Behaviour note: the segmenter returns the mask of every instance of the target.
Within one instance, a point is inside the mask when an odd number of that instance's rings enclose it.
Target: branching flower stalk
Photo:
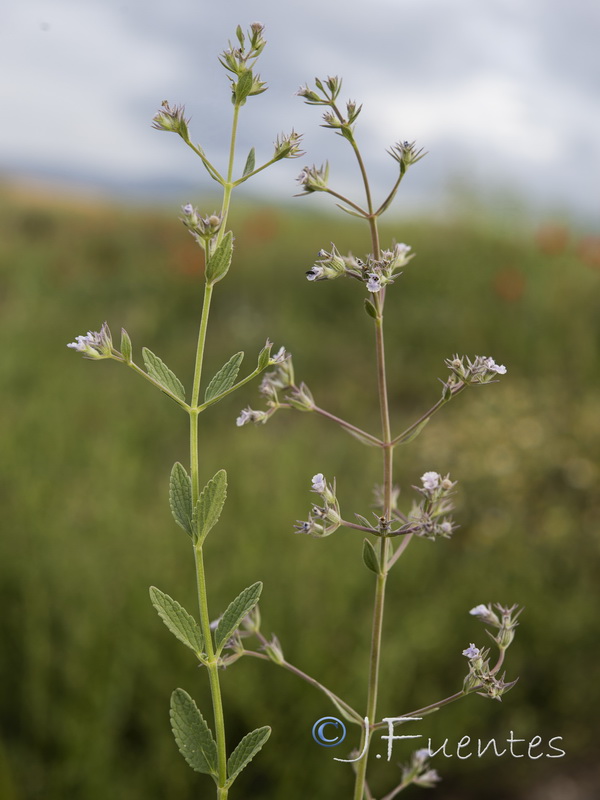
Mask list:
[[[392,434],[386,367],[384,316],[387,290],[414,256],[409,245],[397,243],[382,251],[377,220],[390,206],[409,167],[421,160],[426,154],[412,142],[398,142],[388,151],[400,168],[394,184],[380,205],[375,207],[366,167],[353,131],[362,107],[349,100],[343,113],[338,100],[342,85],[340,78],[315,79],[315,88],[303,87],[297,92],[308,104],[325,107],[324,126],[333,130],[350,144],[355,155],[363,185],[364,203],[346,197],[329,186],[329,165],[304,167],[298,179],[303,195],[323,191],[338,200],[341,210],[368,223],[372,252],[363,259],[342,255],[333,243],[330,251],[322,249],[306,277],[313,282],[347,277],[364,284],[368,293],[364,307],[374,323],[376,382],[380,416],[380,435],[372,434],[319,407],[306,383],[296,383],[291,360],[283,367],[265,375],[259,389],[267,401],[267,411],[243,409],[236,424],[264,423],[279,409],[290,408],[323,416],[341,427],[365,445],[379,447],[382,453],[382,483],[375,494],[378,510],[374,523],[357,513],[358,525],[343,518],[334,483],[329,483],[321,472],[312,478],[312,491],[319,495],[323,505],[314,504],[307,520],[296,523],[295,531],[318,537],[329,536],[340,527],[367,533],[378,538],[364,540],[363,562],[375,575],[374,595],[365,715],[345,714],[347,720],[361,725],[362,732],[356,758],[352,759],[355,775],[353,800],[373,800],[366,780],[371,734],[389,724],[377,721],[378,697],[386,587],[389,573],[415,536],[434,540],[451,536],[457,527],[449,514],[453,507],[450,498],[457,483],[431,470],[421,477],[421,486],[413,487],[421,497],[406,514],[398,508],[399,491],[393,484],[394,449],[415,439],[432,417],[448,402],[471,385],[490,383],[507,370],[489,357],[466,358],[455,355],[444,362],[451,373],[442,384],[442,397],[414,422],[397,435]],[[488,606],[479,605],[470,613],[502,631],[493,639],[500,651],[496,665],[491,668],[487,651],[472,645],[462,652],[469,660],[469,671],[461,691],[402,717],[429,714],[473,691],[498,699],[515,684],[496,677],[513,636],[519,610],[497,606],[503,620]],[[429,767],[427,751],[417,751],[403,771],[402,780],[383,800],[390,800],[410,785],[433,786],[440,778]]]
[[[236,380],[244,354],[236,352],[207,385],[203,401],[200,396],[211,305],[215,286],[229,272],[233,251],[233,235],[227,228],[232,193],[235,188],[279,160],[300,156],[300,136],[294,132],[276,137],[273,157],[256,168],[254,147],[249,153],[241,176],[234,180],[237,132],[240,112],[248,97],[264,92],[267,86],[253,68],[265,45],[262,25],[254,23],[246,36],[239,26],[236,31],[237,43],[225,50],[220,59],[231,80],[233,112],[228,160],[224,176],[208,158],[200,146],[192,142],[184,108],[164,102],[152,121],[155,129],[176,133],[198,155],[211,178],[222,187],[221,212],[203,216],[189,203],[183,207],[182,221],[205,255],[204,289],[190,401],[177,376],[150,350],[143,348],[144,369],[134,362],[130,336],[122,329],[120,351],[114,347],[109,326],[104,322],[100,331],[77,337],[69,346],[92,360],[111,359],[125,364],[176,402],[189,416],[189,474],[179,462],[175,464],[171,473],[169,492],[171,509],[176,522],[191,537],[194,555],[199,615],[199,623],[173,599],[153,586],[150,591],[152,603],[171,632],[192,651],[208,673],[214,724],[214,734],[190,696],[181,688],[172,693],[171,718],[174,735],[182,755],[193,769],[211,776],[215,782],[217,800],[225,800],[235,779],[261,748],[271,732],[269,727],[258,728],[245,736],[228,758],[219,671],[227,661],[224,652],[243,620],[257,605],[263,584],[256,582],[233,600],[215,625],[211,624],[204,561],[204,547],[207,535],[218,520],[226,497],[227,475],[220,469],[202,489],[199,462],[199,417],[205,410],[271,367],[282,363],[288,357],[283,348],[272,356],[272,343],[268,341],[259,354],[256,368],[244,378]]]

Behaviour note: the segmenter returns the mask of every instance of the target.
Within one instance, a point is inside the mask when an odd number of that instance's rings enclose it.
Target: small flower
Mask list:
[[[312,477],[312,491],[316,492],[320,494],[324,493],[326,489],[326,482],[323,473],[318,473]]]
[[[282,363],[291,356],[286,352],[285,347],[282,346],[275,355],[276,356],[271,357],[271,364],[278,364]]]
[[[494,360],[494,359],[490,357],[483,358],[483,360],[487,369],[492,372],[499,374],[506,374],[508,369],[503,365],[497,365]]]
[[[476,647],[474,643],[471,643],[469,647],[462,651],[462,655],[466,656],[470,660],[474,660],[479,658],[481,654],[480,649]]]
[[[500,627],[501,625],[499,618],[491,609],[489,605],[479,604],[470,610],[469,614],[477,618],[485,623]]]
[[[428,491],[434,491],[441,485],[442,479],[441,475],[439,473],[432,471],[424,473],[421,477],[422,484],[424,489]]]
[[[240,427],[251,422],[258,423],[262,423],[266,422],[269,416],[268,412],[254,410],[248,407],[241,411],[236,420],[236,425]]]
[[[380,276],[373,272],[368,273],[367,290],[372,293],[376,293],[380,291],[382,287],[381,276]]]
[[[292,130],[290,134],[282,134],[278,136],[274,144],[275,150],[274,155],[274,159],[292,158],[296,158],[304,154],[300,147],[302,135]]]
[[[113,357],[114,353],[112,345],[112,336],[108,324],[104,322],[99,332],[88,331],[87,335],[81,335],[77,336],[75,341],[66,345],[68,347],[82,353],[87,358],[96,360]]]
[[[433,788],[435,784],[441,781],[441,778],[438,773],[436,769],[429,769],[414,779],[413,782],[416,785],[425,788]]]

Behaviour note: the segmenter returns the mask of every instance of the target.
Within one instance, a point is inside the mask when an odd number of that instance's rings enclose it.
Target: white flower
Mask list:
[[[484,604],[480,604],[470,610],[468,614],[479,617],[487,616],[489,612],[487,606]]]
[[[326,483],[323,473],[318,473],[312,477],[312,490],[320,494],[324,493],[326,489]]]
[[[470,610],[469,614],[474,616],[485,623],[494,625],[500,627],[501,623],[497,615],[485,604],[479,604]]]
[[[314,281],[322,277],[324,272],[323,268],[315,264],[306,274],[308,281]]]
[[[423,488],[429,491],[433,491],[439,487],[442,479],[440,474],[436,472],[432,471],[428,471],[421,476],[421,480],[423,484]]]
[[[381,290],[381,278],[375,273],[372,272],[368,274],[369,279],[367,283],[367,288],[369,292],[376,293]]]
[[[470,647],[462,651],[462,656],[463,655],[472,660],[479,658],[480,654],[480,650],[476,647],[474,643],[470,643]]]
[[[271,357],[271,363],[281,363],[288,358],[288,354],[283,346],[282,346],[275,355],[276,356]]]
[[[75,341],[66,346],[82,353],[88,358],[95,359],[110,358],[112,355],[112,339],[110,330],[107,323],[104,322],[99,332],[88,331],[87,335],[81,335],[77,336]]]
[[[498,374],[506,374],[507,370],[505,366],[496,364],[493,358],[489,357],[485,357],[483,360],[486,367],[489,371],[494,372]]]
[[[240,427],[248,423],[252,422],[253,418],[253,413],[251,408],[247,408],[242,410],[236,420],[236,426]]]

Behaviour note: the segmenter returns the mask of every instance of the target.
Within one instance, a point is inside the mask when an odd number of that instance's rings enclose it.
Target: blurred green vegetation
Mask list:
[[[190,386],[201,293],[200,253],[172,214],[51,203],[5,193],[0,198],[1,463],[0,615],[0,797],[4,800],[188,799],[212,795],[209,780],[190,771],[172,743],[167,710],[171,689],[182,685],[209,715],[207,685],[188,652],[169,635],[149,603],[147,588],[153,583],[194,610],[194,580],[189,540],[170,519],[166,488],[171,464],[188,458],[186,417],[168,400],[118,364],[85,362],[64,344],[107,319],[114,332],[126,326],[137,350],[148,345]],[[600,261],[598,239],[555,224],[537,230],[458,216],[450,220],[400,220],[385,229],[383,242],[407,241],[418,254],[388,295],[387,354],[396,433],[438,399],[445,357],[458,353],[491,355],[510,370],[499,384],[470,390],[441,412],[415,442],[397,451],[397,476],[407,505],[421,472],[432,468],[459,480],[457,519],[461,527],[451,542],[414,541],[389,582],[380,714],[397,715],[457,691],[467,670],[462,648],[486,641],[482,626],[466,612],[480,602],[519,603],[527,607],[506,665],[508,679],[521,679],[501,705],[474,695],[434,715],[417,728],[435,742],[471,737],[563,737],[565,759],[435,759],[444,780],[434,796],[441,798],[597,797],[598,630],[598,517]],[[343,510],[369,514],[372,487],[380,475],[379,456],[327,422],[307,414],[280,412],[266,427],[235,428],[238,409],[261,402],[251,385],[201,418],[204,478],[223,466],[229,471],[229,503],[207,546],[211,609],[214,616],[247,584],[262,579],[264,632],[278,634],[287,658],[360,708],[364,705],[373,579],[361,563],[361,536],[344,530],[323,541],[291,535],[292,523],[308,513],[310,476],[319,471],[336,478]],[[378,427],[370,324],[358,285],[341,281],[311,285],[303,277],[321,246],[363,254],[369,247],[363,230],[353,222],[308,211],[301,201],[293,209],[247,206],[232,219],[237,248],[231,274],[218,287],[209,337],[207,376],[240,348],[251,365],[267,336],[293,353],[297,377],[308,383],[320,405],[370,430]],[[351,773],[311,740],[312,722],[335,711],[314,689],[272,665],[245,658],[222,675],[230,743],[254,727],[272,724],[273,738],[236,785],[236,798],[347,798]],[[390,789],[412,746],[406,742],[391,765],[382,760],[373,769],[375,796]]]

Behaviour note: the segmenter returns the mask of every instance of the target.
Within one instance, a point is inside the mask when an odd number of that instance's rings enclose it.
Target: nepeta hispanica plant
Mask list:
[[[151,602],[170,632],[193,653],[200,665],[206,668],[212,701],[212,728],[187,692],[176,688],[171,697],[171,723],[177,745],[191,768],[214,779],[217,800],[225,800],[235,779],[267,741],[271,730],[265,725],[247,734],[228,756],[219,671],[246,655],[276,663],[324,693],[344,720],[357,726],[361,738],[359,749],[347,759],[355,769],[354,800],[373,799],[366,780],[370,738],[375,731],[387,729],[391,749],[394,726],[407,717],[421,717],[473,692],[498,699],[515,684],[499,676],[505,653],[513,638],[519,609],[479,604],[469,612],[495,632],[487,631],[500,655],[492,666],[488,650],[472,644],[462,652],[468,660],[468,672],[461,690],[426,707],[377,720],[378,690],[386,584],[389,573],[414,537],[434,540],[450,538],[457,527],[451,516],[455,481],[432,470],[422,475],[410,510],[399,506],[399,489],[393,484],[394,450],[415,438],[439,409],[469,386],[489,383],[507,371],[490,357],[453,356],[445,361],[448,371],[439,401],[397,435],[392,432],[388,398],[383,324],[386,293],[414,257],[409,245],[394,242],[385,250],[380,245],[378,219],[390,206],[407,170],[426,155],[411,142],[398,142],[388,151],[397,164],[397,175],[389,193],[378,207],[374,204],[365,165],[353,132],[362,107],[349,100],[342,112],[338,103],[341,80],[332,76],[298,92],[309,104],[325,107],[324,124],[346,139],[356,155],[366,196],[362,206],[329,187],[329,165],[305,167],[298,178],[303,195],[321,191],[336,197],[343,211],[368,222],[372,252],[362,258],[341,254],[335,245],[321,251],[306,276],[312,282],[348,277],[363,285],[365,310],[374,323],[378,397],[382,430],[376,434],[364,430],[319,407],[306,383],[297,382],[291,358],[282,347],[273,355],[270,340],[259,353],[256,367],[243,379],[237,380],[244,353],[235,353],[207,384],[200,398],[211,301],[216,284],[228,274],[233,256],[233,234],[227,227],[232,190],[277,161],[301,155],[299,134],[278,135],[272,157],[257,168],[254,147],[249,153],[240,177],[234,178],[238,116],[247,99],[267,89],[254,67],[265,46],[262,24],[253,24],[246,36],[238,26],[235,46],[231,44],[219,58],[230,79],[233,111],[229,156],[225,172],[220,172],[200,146],[192,142],[184,107],[163,103],[153,120],[155,129],[177,133],[200,159],[212,179],[222,187],[221,211],[203,215],[191,204],[183,205],[181,220],[205,255],[204,290],[192,388],[189,394],[172,370],[148,348],[142,348],[143,368],[134,361],[131,339],[124,329],[117,350],[106,322],[98,332],[91,331],[67,345],[92,360],[110,359],[123,363],[166,394],[188,415],[190,428],[189,472],[179,461],[172,468],[169,484],[169,502],[175,522],[190,536],[195,561],[198,599],[198,621],[170,596],[151,586]],[[278,409],[289,408],[322,415],[352,434],[362,444],[379,448],[382,454],[382,480],[375,492],[376,511],[370,519],[355,512],[356,523],[345,518],[336,494],[336,482],[319,473],[312,477],[311,490],[316,497],[306,520],[297,522],[295,531],[322,538],[344,528],[364,533],[363,562],[374,575],[375,591],[371,650],[367,675],[367,699],[362,714],[324,685],[287,661],[278,638],[263,635],[258,604],[263,584],[255,582],[242,591],[215,622],[211,622],[203,555],[208,535],[218,521],[226,499],[227,475],[221,468],[202,486],[199,464],[199,415],[262,373],[260,392],[267,404],[264,410],[243,409],[236,424],[265,423]],[[398,785],[382,799],[390,800],[410,785],[433,786],[440,778],[430,766],[428,750],[414,751]]]

